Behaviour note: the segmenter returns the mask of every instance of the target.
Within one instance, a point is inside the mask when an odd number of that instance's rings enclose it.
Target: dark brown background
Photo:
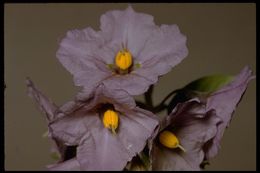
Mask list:
[[[109,10],[126,8],[128,4],[47,4],[5,4],[4,30],[5,50],[5,80],[7,87],[5,94],[5,170],[43,170],[45,165],[53,162],[49,155],[50,142],[41,136],[47,129],[44,118],[30,98],[26,94],[25,79],[28,75],[39,88],[57,103],[61,104],[73,98],[76,92],[72,82],[72,77],[62,66],[55,57],[59,42],[65,35],[68,30],[75,29],[81,29],[88,26],[98,29],[100,15]],[[168,93],[172,90],[183,86],[192,80],[202,76],[216,73],[237,74],[245,65],[249,65],[255,73],[256,63],[256,47],[255,4],[213,4],[132,4],[133,8],[138,12],[148,13],[154,16],[156,24],[177,24],[182,32],[187,36],[187,42],[189,50],[189,56],[169,73],[161,78],[155,89],[154,99],[157,104]],[[255,80],[250,83],[246,92],[236,111],[231,125],[226,132],[222,141],[222,148],[216,158],[211,161],[211,165],[206,170],[256,170],[256,85]]]

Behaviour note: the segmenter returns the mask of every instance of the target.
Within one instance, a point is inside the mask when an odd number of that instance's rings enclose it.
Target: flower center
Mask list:
[[[173,149],[175,148],[179,148],[185,152],[185,150],[179,143],[179,141],[175,134],[174,134],[171,132],[166,130],[164,131],[161,133],[160,132],[159,139],[160,143],[166,147],[169,148]]]
[[[108,110],[104,112],[103,121],[104,127],[110,129],[111,129],[111,130],[115,135],[116,133],[115,129],[116,130],[117,129],[119,121],[119,117],[117,113],[117,112],[114,111],[110,109],[108,109]]]
[[[132,56],[130,52],[126,49],[119,51],[116,56],[115,59],[115,63],[117,67],[121,70],[127,70],[132,64]]]

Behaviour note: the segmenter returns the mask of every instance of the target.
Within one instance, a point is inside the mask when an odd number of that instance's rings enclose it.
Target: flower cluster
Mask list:
[[[136,101],[133,96],[142,94],[146,94],[147,98],[151,97],[152,85],[158,82],[158,77],[167,73],[187,56],[186,38],[180,31],[177,25],[155,25],[151,15],[135,12],[130,5],[126,10],[119,10],[109,11],[102,15],[100,30],[96,31],[91,28],[69,31],[66,36],[61,42],[57,54],[57,58],[61,63],[73,76],[75,86],[82,87],[75,99],[60,106],[56,105],[37,88],[30,79],[26,80],[29,95],[33,98],[41,110],[45,113],[48,125],[48,136],[53,142],[53,149],[59,157],[57,162],[46,167],[50,170],[191,170],[200,170],[206,162],[217,154],[220,146],[220,141],[226,128],[229,124],[235,109],[247,87],[248,83],[253,77],[250,70],[247,66],[236,76],[208,76],[195,81],[182,88],[172,92],[162,103],[157,106]],[[164,109],[168,109],[168,114],[161,119],[156,114]],[[170,103],[166,105],[165,100],[175,94]]]

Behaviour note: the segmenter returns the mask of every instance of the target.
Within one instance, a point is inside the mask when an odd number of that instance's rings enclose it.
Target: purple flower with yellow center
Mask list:
[[[151,162],[153,170],[201,170],[200,166],[216,155],[220,147],[220,142],[226,128],[229,124],[236,107],[245,91],[250,80],[253,79],[252,72],[248,67],[245,67],[238,75],[232,78],[232,80],[220,88],[206,96],[200,97],[196,97],[178,104],[175,106],[171,113],[162,120],[160,131],[156,137],[154,134],[151,150]]]
[[[152,113],[143,109],[136,107],[134,99],[122,90],[107,90],[103,85],[99,85],[95,91],[94,96],[84,101],[71,101],[60,107],[55,106],[52,102],[37,89],[30,80],[27,80],[28,92],[37,103],[41,109],[47,116],[49,131],[49,135],[56,143],[58,150],[62,156],[58,163],[47,166],[51,170],[122,170],[129,161],[142,150],[158,125],[158,118]],[[70,155],[65,153],[70,151]]]
[[[203,148],[204,144],[215,136],[217,132],[217,124],[222,120],[214,114],[213,111],[209,112],[206,111],[204,106],[198,99],[194,99],[177,105],[170,115],[165,118],[162,122],[162,126],[160,131],[157,136],[154,140],[151,153],[152,170],[174,170],[178,171],[185,170],[200,170],[200,165],[204,158],[204,153]]]
[[[61,41],[59,50],[57,52],[57,57],[64,67],[73,75],[75,85],[83,87],[82,91],[78,96],[79,99],[84,99],[90,96],[99,85],[103,85],[109,89],[120,89],[124,90],[131,95],[138,95],[144,93],[150,86],[158,81],[158,77],[170,71],[173,67],[179,63],[187,56],[188,52],[186,45],[186,37],[181,34],[177,25],[166,25],[156,26],[153,20],[153,16],[147,14],[135,12],[130,5],[126,10],[122,11],[118,10],[109,11],[102,15],[100,20],[101,24],[99,31],[95,31],[90,27],[80,30],[72,30],[68,32],[65,38]]]

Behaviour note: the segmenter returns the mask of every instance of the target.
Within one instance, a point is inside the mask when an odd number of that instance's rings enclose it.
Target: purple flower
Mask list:
[[[236,107],[245,91],[250,80],[253,79],[252,72],[248,67],[245,67],[232,81],[211,94],[205,98],[194,98],[188,101],[178,104],[173,110],[170,115],[165,117],[161,123],[160,133],[152,139],[153,144],[151,148],[152,164],[152,170],[200,170],[200,166],[202,162],[215,156],[219,150],[220,142],[226,128],[229,124]]]
[[[73,30],[68,32],[65,38],[61,41],[59,50],[57,52],[57,57],[62,64],[74,77],[74,82],[76,86],[82,86],[83,90],[77,97],[83,99],[88,98],[98,86],[103,84],[107,89],[123,89],[131,95],[138,95],[144,93],[150,86],[158,81],[158,77],[170,71],[172,67],[178,64],[187,56],[188,52],[186,45],[186,37],[181,34],[177,25],[166,25],[156,26],[151,15],[135,12],[130,5],[126,10],[122,11],[119,10],[109,11],[101,16],[101,21],[100,31],[95,31],[89,27],[82,30]]]
[[[46,97],[33,85],[31,81],[27,80],[27,84],[29,93],[34,99],[46,114],[48,118],[49,135],[57,144],[63,158],[57,163],[48,167],[51,170],[122,170],[129,161],[138,153],[142,150],[158,125],[158,118],[150,112],[136,107],[135,103],[132,97],[122,90],[113,90],[109,91],[102,85],[96,88],[94,96],[83,102],[77,100],[69,102],[58,108],[53,106],[52,102]],[[74,148],[75,152],[72,156],[66,158],[62,149],[64,146]]]
[[[206,155],[206,159],[209,159],[213,157],[217,154],[220,147],[220,142],[225,130],[229,125],[232,118],[234,112],[236,108],[247,88],[249,81],[255,78],[255,76],[252,76],[252,70],[250,70],[248,66],[245,66],[241,71],[235,78],[232,82],[225,86],[220,89],[212,94],[207,98],[206,107],[207,110],[215,110],[217,116],[221,118],[222,122],[217,127],[217,133],[215,137],[207,143],[207,144],[204,148]]]
[[[184,170],[200,170],[200,165],[204,158],[204,153],[203,148],[204,144],[215,136],[217,132],[217,125],[221,120],[215,115],[213,111],[207,112],[203,104],[197,99],[193,99],[191,100],[177,105],[169,116],[168,116],[163,120],[162,125],[160,132],[154,140],[154,142],[151,153],[152,161],[152,170],[173,170],[177,171]],[[164,134],[165,132],[172,134]],[[170,135],[175,135],[175,139],[173,136]]]

